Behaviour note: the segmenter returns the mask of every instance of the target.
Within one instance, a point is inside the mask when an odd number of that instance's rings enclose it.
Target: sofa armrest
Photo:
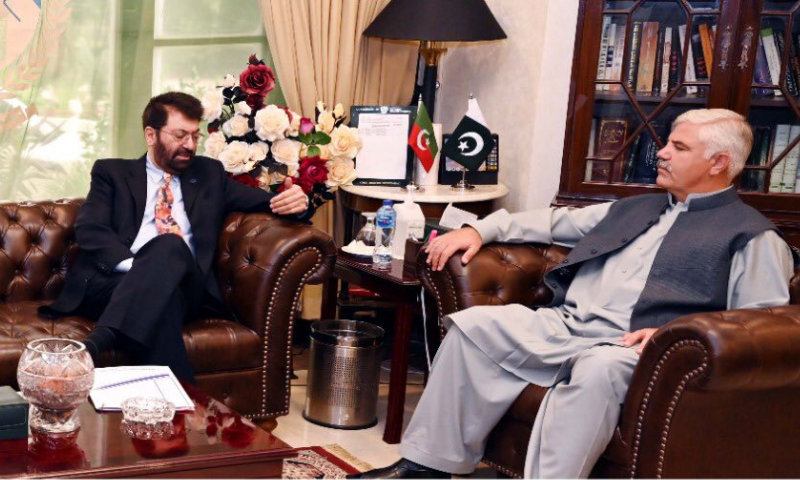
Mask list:
[[[783,477],[787,471],[797,473],[800,461],[782,459],[797,457],[796,433],[800,427],[796,401],[800,392],[800,306],[783,306],[765,309],[739,310],[683,316],[661,328],[652,338],[635,369],[624,404],[615,444],[628,446],[629,450],[616,460],[626,458],[632,477]]]
[[[507,244],[493,243],[483,247],[466,266],[461,263],[462,252],[451,257],[443,271],[432,271],[425,262],[427,255],[422,251],[417,259],[418,276],[429,294],[434,296],[439,312],[442,316],[477,305],[497,305],[518,303],[530,306],[546,304],[551,298],[551,292],[541,283],[545,273],[566,257],[569,248],[536,244]]]
[[[336,255],[336,247],[330,235],[310,226],[265,213],[247,214],[235,213],[228,216],[219,239],[216,265],[219,284],[224,299],[238,320],[263,337],[279,322],[278,331],[289,330],[303,285],[321,283],[332,273]]]

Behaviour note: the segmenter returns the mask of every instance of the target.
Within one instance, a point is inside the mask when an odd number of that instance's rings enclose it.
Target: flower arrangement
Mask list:
[[[333,198],[333,192],[341,185],[349,185],[356,178],[354,160],[362,145],[357,129],[344,125],[345,118],[343,106],[339,104],[329,111],[323,102],[317,102],[314,119],[304,117],[284,106],[265,104],[265,99],[275,87],[275,75],[272,69],[254,55],[250,55],[246,69],[241,72],[237,83],[233,74],[226,75],[221,86],[204,94],[202,100],[209,136],[204,145],[206,156],[219,160],[228,174],[237,181],[256,188],[279,192],[283,190],[285,178],[289,177],[309,196],[311,204],[316,207]]]

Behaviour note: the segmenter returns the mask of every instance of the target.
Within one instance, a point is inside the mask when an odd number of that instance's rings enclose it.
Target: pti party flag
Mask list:
[[[439,147],[434,134],[433,125],[423,102],[420,101],[415,122],[408,140],[408,143],[417,155],[426,172],[429,172],[433,165],[435,158],[439,151]]]
[[[442,151],[444,156],[457,162],[462,165],[468,170],[477,170],[492,151],[495,145],[494,140],[484,118],[476,99],[470,97],[467,112],[443,147]]]

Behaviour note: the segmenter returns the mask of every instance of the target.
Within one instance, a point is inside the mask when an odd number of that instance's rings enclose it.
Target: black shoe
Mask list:
[[[400,479],[407,478],[411,479],[418,478],[448,479],[452,477],[451,473],[444,472],[426,467],[406,459],[402,458],[397,462],[387,467],[372,470],[347,476],[346,478],[375,479]]]

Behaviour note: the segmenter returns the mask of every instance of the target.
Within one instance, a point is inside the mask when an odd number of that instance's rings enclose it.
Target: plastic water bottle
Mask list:
[[[392,241],[394,233],[396,221],[396,213],[393,207],[393,201],[384,199],[382,207],[378,210],[376,220],[377,233],[376,237],[376,247],[373,256],[373,264],[379,268],[390,268],[392,261]]]

